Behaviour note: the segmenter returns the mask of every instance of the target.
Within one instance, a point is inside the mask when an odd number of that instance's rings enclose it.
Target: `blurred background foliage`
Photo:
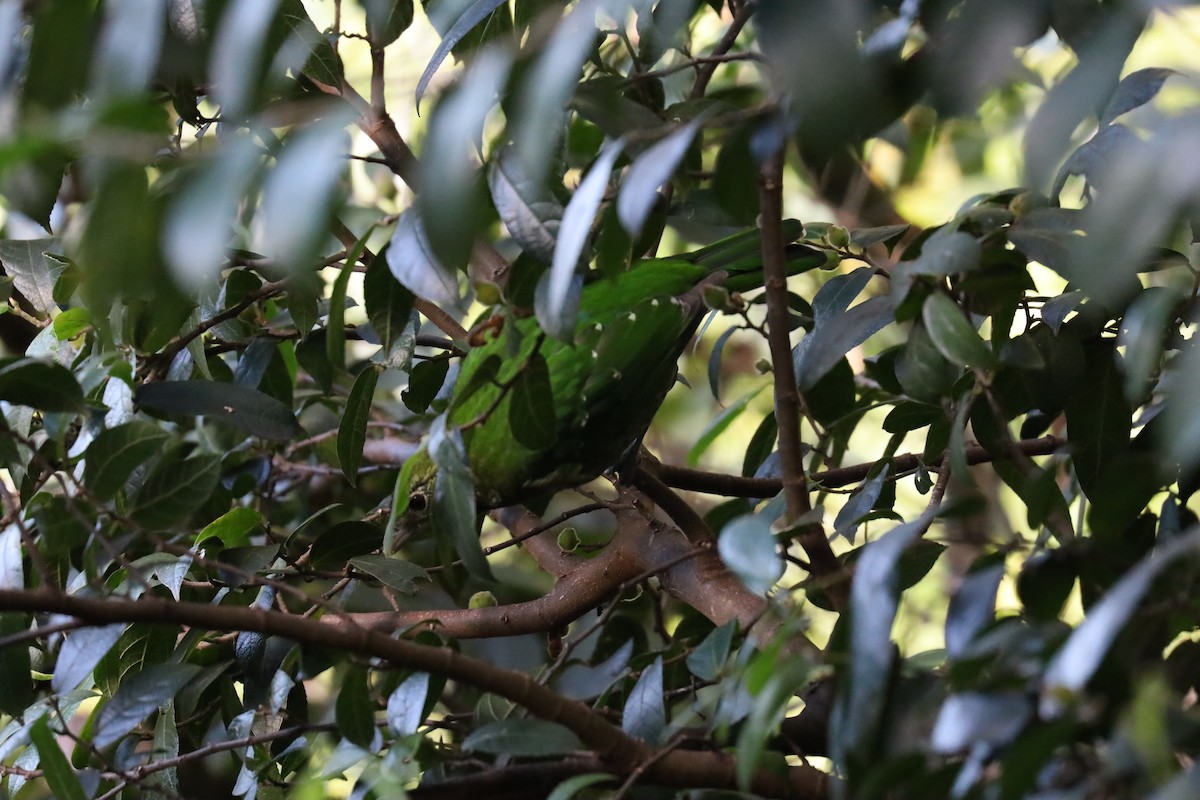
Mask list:
[[[1193,3],[1071,0],[733,1],[263,0],[0,0],[0,226],[4,529],[0,536],[0,674],[11,691],[1,700],[0,769],[6,793],[26,797],[460,797],[773,796],[1182,799],[1197,795],[1195,482],[1199,451],[1195,244],[1200,203],[1200,13]],[[532,316],[553,337],[574,331],[573,299],[649,257],[683,254],[745,230],[757,252],[762,163],[782,152],[788,254],[817,252],[826,263],[790,278],[791,352],[805,400],[803,445],[814,511],[783,524],[777,388],[761,293],[706,298],[729,313],[706,320],[644,442],[662,464],[641,467],[680,492],[654,498],[664,515],[631,521],[608,480],[589,485],[591,507],[520,549],[506,544],[535,523],[511,515],[485,519],[478,543],[470,473],[453,477],[455,537],[394,528],[407,461],[447,409],[460,356],[492,328]],[[167,603],[262,609],[324,620],[302,639],[171,615]],[[398,631],[454,663],[440,672],[320,636],[361,626]],[[124,600],[163,599],[162,626],[63,604],[65,596]],[[560,716],[494,689],[500,668],[528,672],[565,704]],[[562,492],[542,517],[570,514],[581,496]],[[833,572],[822,566],[812,529],[832,543]],[[463,568],[485,548],[491,573]],[[681,764],[724,764],[717,778]]]

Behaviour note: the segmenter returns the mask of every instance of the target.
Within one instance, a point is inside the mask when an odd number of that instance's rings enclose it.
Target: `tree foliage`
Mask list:
[[[1200,353],[1196,346],[1200,177],[1194,75],[1128,63],[1147,26],[1184,24],[1193,4],[1075,0],[613,0],[337,1],[9,0],[0,3],[0,195],[3,199],[0,394],[0,775],[7,797],[324,797],[334,781],[351,798],[729,796],[821,798],[1184,798],[1199,792],[1196,672]],[[604,478],[524,507],[488,510],[474,488],[488,454],[462,438],[503,405],[514,451],[554,442],[556,353],[573,352],[582,294],[599,297],[645,259],[691,252],[733,254],[764,270],[766,287],[707,285],[701,337],[644,441]],[[986,189],[932,227],[910,223],[900,194],[933,173],[940,158]],[[980,155],[993,138],[1021,136],[1022,186],[992,185]],[[664,352],[646,326],[626,325],[595,346]],[[428,457],[439,467],[435,496],[409,494],[415,464]],[[821,265],[785,280],[786,261],[801,250]],[[657,409],[626,408],[632,442]],[[498,352],[458,378],[463,355],[484,346]],[[467,421],[450,406],[477,392],[484,410]],[[557,448],[607,453],[614,443],[581,438]],[[1183,102],[1158,102],[1173,85],[1192,85]],[[397,525],[430,507],[432,526]],[[829,221],[788,218],[818,207]]]

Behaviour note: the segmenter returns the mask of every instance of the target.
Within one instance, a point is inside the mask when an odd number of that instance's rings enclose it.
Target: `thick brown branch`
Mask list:
[[[654,764],[645,772],[649,781],[671,786],[737,788],[736,761],[728,754],[674,751],[655,761],[657,749],[629,736],[608,722],[602,715],[581,702],[568,700],[522,673],[504,669],[446,648],[423,645],[367,629],[330,626],[308,619],[254,608],[212,605],[145,596],[136,601],[91,598],[38,591],[0,590],[0,611],[48,612],[73,615],[93,625],[135,622],[173,624],[220,631],[253,631],[279,636],[304,645],[313,645],[381,659],[402,668],[434,673],[507,698],[543,718],[567,726],[612,769],[625,776],[652,760]],[[752,778],[750,790],[769,797],[825,798],[829,776],[810,767],[792,767],[785,776],[761,771]]]

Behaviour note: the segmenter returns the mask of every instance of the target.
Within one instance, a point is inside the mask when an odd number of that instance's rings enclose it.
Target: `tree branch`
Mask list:
[[[655,469],[660,479],[667,485],[677,489],[731,497],[766,498],[774,496],[782,490],[782,483],[779,479],[746,477],[698,470],[660,463]],[[817,487],[829,489],[855,484],[865,479],[875,462],[861,464],[814,473],[807,477],[809,482]],[[1065,445],[1065,441],[1055,436],[1048,436],[1013,443],[1026,456],[1050,455]],[[908,453],[890,459],[892,479],[896,479],[918,468],[922,461],[922,454]],[[975,465],[1009,457],[1008,453],[995,454],[980,446],[976,445],[965,448],[968,465]],[[941,461],[943,452],[930,461]]]
[[[542,718],[559,723],[571,730],[611,768],[625,776],[649,761],[653,764],[646,771],[647,780],[665,785],[695,788],[737,788],[736,759],[724,753],[672,751],[656,761],[657,749],[620,731],[595,710],[580,702],[568,700],[520,672],[503,669],[447,648],[422,645],[368,629],[336,627],[300,617],[255,608],[212,605],[145,596],[136,601],[92,598],[39,591],[0,590],[0,611],[48,612],[72,615],[92,625],[139,622],[184,625],[207,630],[252,631],[283,637],[302,645],[316,645],[384,660],[396,666],[438,674],[512,700]],[[760,769],[751,780],[750,791],[771,797],[826,798],[829,776],[811,767],[791,767],[785,776]]]
[[[778,442],[788,520],[794,523],[811,510],[802,452],[800,424],[802,403],[795,377],[790,340],[790,313],[788,308],[785,246],[781,229],[782,219],[783,158],[781,152],[775,152],[762,167],[759,192],[761,209],[760,222],[769,343],[774,374],[775,414],[778,427]],[[811,572],[826,587],[833,607],[840,611],[845,608],[848,592],[845,570],[834,554],[820,525],[805,525],[796,537],[808,556]]]

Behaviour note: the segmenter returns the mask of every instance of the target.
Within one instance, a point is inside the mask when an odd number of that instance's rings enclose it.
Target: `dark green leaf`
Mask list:
[[[264,439],[289,440],[303,433],[290,408],[279,401],[261,392],[232,384],[209,381],[173,381],[144,384],[135,392],[135,400],[139,406],[163,413],[178,415],[202,415],[233,426]]]
[[[147,716],[172,697],[186,684],[201,671],[201,667],[192,664],[162,663],[149,665],[135,675],[126,679],[111,699],[102,709],[96,723],[93,742],[100,749],[115,743],[131,731]]]
[[[446,430],[444,417],[439,417],[431,428],[428,449],[438,469],[432,512],[433,532],[453,544],[464,565],[471,574],[482,579],[491,579],[491,574],[479,541],[479,529],[476,514],[476,499],[474,478],[467,464],[465,449],[460,432],[456,429]]]
[[[945,632],[946,650],[952,658],[957,657],[964,651],[976,634],[992,622],[995,616],[996,593],[1004,576],[1004,565],[992,557],[973,566],[972,570],[964,579],[951,599],[947,613]]]
[[[405,287],[415,295],[429,300],[441,306],[455,306],[459,299],[458,277],[456,273],[442,265],[435,255],[418,214],[415,210],[410,208],[401,215],[387,249],[385,258],[392,275]]]
[[[505,147],[491,163],[488,173],[488,182],[493,203],[508,232],[524,251],[543,263],[549,263],[552,259],[559,228],[564,212],[563,206],[546,185],[532,183],[523,173],[522,166],[511,147]]]
[[[1128,450],[1132,421],[1132,410],[1125,398],[1122,378],[1115,362],[1113,350],[1108,345],[1085,348],[1085,371],[1082,383],[1078,386],[1067,404],[1068,439],[1072,448],[1074,468],[1081,486],[1093,503],[1104,503],[1102,476],[1107,472],[1120,469],[1120,456]]]
[[[87,800],[89,799],[61,748],[56,737],[49,727],[46,716],[41,716],[33,722],[29,730],[30,739],[38,752],[40,767],[44,772],[47,783],[54,797],[60,800]]]
[[[913,273],[917,274],[941,276],[965,273],[979,268],[982,254],[980,243],[975,237],[963,232],[941,228],[922,243],[920,256],[908,263]]]
[[[714,345],[708,361],[707,371],[710,390],[714,399],[720,402],[719,391],[719,384],[721,372],[721,360],[724,348],[731,335],[740,328],[734,325],[720,335]]]
[[[737,621],[730,621],[714,629],[687,657],[686,664],[691,673],[701,680],[708,681],[716,680],[720,675],[729,656],[732,640],[737,627]]]
[[[778,427],[774,413],[766,415],[751,438],[745,454],[742,469],[742,476],[754,476],[757,471],[774,450]]]
[[[891,634],[900,592],[899,564],[907,548],[926,526],[927,520],[923,517],[893,529],[864,548],[862,556],[857,560],[851,592],[849,653],[847,667],[838,682],[837,695],[830,725],[831,754],[842,767],[859,769],[872,762],[890,682],[894,655]]]
[[[312,545],[310,552],[310,562],[314,567],[322,569],[341,569],[351,558],[364,555],[378,549],[382,543],[383,533],[377,526],[365,522],[351,520],[334,525],[321,534]]]
[[[87,448],[84,475],[84,483],[98,499],[107,500],[115,496],[136,468],[163,450],[172,435],[157,425],[140,421],[132,421],[100,433]]]
[[[427,410],[442,387],[449,369],[449,362],[443,359],[422,361],[414,365],[410,373],[409,386],[401,394],[401,399],[408,408],[415,413],[422,413]]]
[[[1167,68],[1144,68],[1131,73],[1124,77],[1111,97],[1099,119],[1099,124],[1102,128],[1119,116],[1148,102],[1156,96],[1168,78],[1179,73],[1175,70]]]
[[[300,41],[307,45],[308,55],[304,65],[304,73],[326,85],[338,87],[343,73],[341,62],[329,39],[317,29],[308,14],[301,0],[281,0],[281,13],[284,24],[290,38],[294,41]]]
[[[1055,655],[1044,673],[1040,709],[1042,717],[1053,717],[1061,713],[1065,701],[1071,695],[1081,692],[1101,664],[1114,640],[1125,626],[1153,581],[1165,568],[1182,557],[1195,554],[1200,544],[1200,533],[1193,533],[1161,546],[1121,578],[1100,601],[1090,608],[1088,614]]]
[[[616,782],[615,776],[602,773],[589,773],[574,776],[562,782],[547,796],[546,800],[572,800],[578,796],[586,789],[604,782]]]
[[[723,528],[719,537],[719,553],[724,562],[750,590],[758,594],[766,594],[782,576],[784,569],[783,562],[778,553],[775,538],[767,519],[760,515],[745,515],[732,520]]]
[[[360,372],[350,392],[338,430],[337,443],[337,454],[343,474],[352,486],[356,485],[358,469],[361,462],[371,407],[380,370],[370,364]]]
[[[5,688],[0,694],[0,710],[12,717],[19,718],[24,714],[26,708],[36,700],[31,672],[30,648],[18,645],[0,649],[0,684]],[[28,614],[14,612],[0,613],[0,637],[23,634],[29,630],[32,621]]]
[[[368,320],[381,341],[385,353],[389,353],[402,336],[410,321],[412,309],[415,298],[391,273],[387,266],[386,253],[379,253],[371,262],[364,276],[363,293]]]
[[[851,496],[839,512],[834,523],[835,534],[845,537],[853,545],[859,524],[872,510],[879,499],[890,471],[889,465],[885,463],[882,469],[875,475],[866,480]]]
[[[416,580],[431,580],[425,569],[415,564],[384,555],[375,554],[350,558],[349,563],[355,568],[379,580],[391,588],[404,594],[413,595],[417,592]]]
[[[61,694],[75,689],[92,671],[118,640],[125,629],[123,624],[84,628],[70,632],[65,636],[55,665],[51,686],[54,692]]]
[[[460,41],[477,25],[508,0],[476,0],[462,14],[445,34],[418,81],[415,93],[415,101],[419,110],[421,100],[430,81],[438,68],[454,47]]]
[[[58,364],[27,358],[10,361],[0,368],[0,399],[18,405],[25,405],[42,411],[63,412],[77,412],[84,408],[83,392],[71,371]]]
[[[508,719],[484,725],[475,730],[461,743],[465,751],[517,757],[543,757],[563,755],[583,749],[584,746],[573,732],[559,724],[539,719]]]
[[[881,243],[887,243],[890,248],[911,226],[907,224],[899,224],[884,226],[851,230],[851,243],[856,246],[865,249]]]
[[[945,413],[940,407],[926,403],[907,401],[896,404],[884,420],[882,427],[887,433],[902,433],[917,430],[945,419]]]
[[[66,268],[62,262],[48,258],[44,254],[48,252],[61,252],[60,240],[53,238],[24,240],[0,240],[0,262],[3,266],[4,273],[12,278],[14,287],[24,296],[38,313],[44,315],[57,307],[53,292],[56,281]]]
[[[644,670],[627,698],[622,714],[622,728],[626,734],[653,744],[658,742],[666,725],[666,711],[663,698],[663,659],[659,655],[649,667]]]
[[[533,352],[511,389],[512,395],[509,407],[509,421],[514,439],[523,446],[535,452],[551,447],[557,437],[556,416],[548,366],[544,357],[538,352]]]
[[[347,740],[363,748],[368,748],[375,734],[374,716],[375,706],[370,693],[367,670],[359,667],[352,667],[341,676],[340,687],[336,703],[335,712],[338,729]]]
[[[848,310],[824,313],[818,312],[818,318],[814,330],[803,338],[793,351],[793,360],[796,367],[796,378],[801,390],[810,389],[827,373],[836,366],[849,351],[858,346],[893,320],[893,307],[889,297],[873,297]],[[814,311],[818,307],[814,298]]]
[[[412,24],[414,13],[413,0],[361,0],[364,7],[368,39],[372,47],[382,49],[396,40]]]
[[[942,292],[935,292],[926,299],[923,308],[923,320],[931,338],[938,349],[950,362],[966,367],[990,369],[995,367],[997,363],[994,355],[965,316],[961,308]]]
[[[398,736],[407,736],[415,733],[424,721],[424,712],[429,690],[429,674],[425,672],[414,672],[399,685],[388,698],[386,713],[388,723],[393,732]]]
[[[182,460],[177,453],[168,453],[154,467],[139,489],[130,515],[142,525],[152,528],[165,528],[187,519],[203,505],[216,487],[220,475],[221,461],[219,455],[199,454]]]

